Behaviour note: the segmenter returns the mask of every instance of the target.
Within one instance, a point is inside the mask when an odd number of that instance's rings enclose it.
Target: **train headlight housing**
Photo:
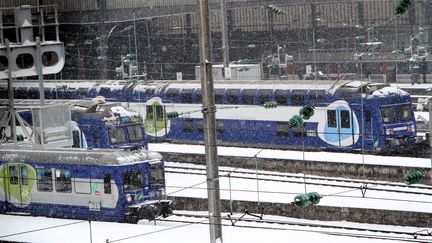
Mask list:
[[[126,200],[128,203],[132,201],[132,197],[131,194],[126,194]]]

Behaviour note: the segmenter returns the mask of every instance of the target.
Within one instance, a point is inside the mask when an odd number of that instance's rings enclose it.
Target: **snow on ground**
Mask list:
[[[99,243],[112,242],[123,242],[127,243],[140,242],[149,242],[166,243],[179,242],[198,243],[209,242],[209,228],[204,218],[187,218],[185,222],[177,221],[185,221],[184,217],[172,216],[166,219],[175,222],[165,222],[157,221],[156,226],[152,222],[140,221],[138,225],[106,222],[90,222],[85,221],[37,217],[4,215],[0,215],[0,221],[2,225],[0,229],[0,240],[26,242],[61,243],[78,243],[95,242]],[[410,240],[414,237],[407,235],[383,234],[366,231],[354,231],[330,229],[318,227],[292,226],[286,226],[274,224],[250,223],[241,221],[236,223],[237,227],[231,226],[229,221],[223,220],[222,236],[225,243],[236,243],[245,242],[249,243],[278,242],[293,242],[297,240],[306,243],[318,242],[323,243],[337,243],[388,242],[388,240],[380,240],[375,237],[392,237],[399,242],[403,241],[401,237]],[[412,233],[425,230],[424,228],[360,224],[341,222],[329,222],[325,224],[354,227],[362,229],[371,229],[394,230]],[[290,218],[265,216],[264,219],[271,219],[286,222],[312,222],[319,224],[325,222],[300,220]],[[358,234],[372,236],[372,238],[365,238],[335,235],[335,233],[350,234]],[[49,229],[37,231],[45,228]]]
[[[329,206],[359,208],[372,208],[377,209],[407,211],[432,213],[432,195],[412,194],[395,192],[377,191],[371,190],[372,188],[381,189],[389,189],[416,192],[430,193],[432,186],[425,189],[405,189],[397,187],[385,186],[370,186],[363,198],[360,188],[361,182],[355,184],[351,183],[336,183],[341,187],[336,187],[324,186],[328,183],[334,184],[337,182],[324,182],[319,180],[307,179],[307,183],[316,183],[316,185],[306,185],[307,192],[318,192],[322,197],[319,205],[324,206]],[[229,178],[225,176],[228,173],[219,173],[220,177],[221,199],[230,200],[236,200],[287,203],[293,202],[296,195],[305,193],[305,186],[302,178],[293,180],[289,178],[290,181],[296,181],[297,183],[266,181],[262,179],[281,179],[274,176],[260,176],[258,182],[252,174],[249,179]],[[196,175],[172,173],[167,172],[166,175],[166,188],[168,196],[184,197],[207,198],[206,178],[205,174],[201,175]],[[346,188],[343,186],[357,186],[358,189]],[[167,165],[177,166],[178,163],[172,163],[168,162]],[[238,176],[234,172],[231,176]],[[230,168],[231,172],[236,168]]]
[[[218,154],[222,156],[230,156],[251,157],[266,158],[302,160],[304,154],[304,159],[308,161],[313,161],[353,163],[363,163],[373,165],[402,166],[411,167],[428,168],[432,168],[432,162],[430,158],[415,158],[391,156],[364,155],[360,154],[325,152],[305,152],[299,151],[281,150],[269,149],[247,148],[230,147],[218,146]],[[203,145],[189,145],[162,143],[150,143],[148,147],[150,151],[165,152],[203,154],[205,153]]]

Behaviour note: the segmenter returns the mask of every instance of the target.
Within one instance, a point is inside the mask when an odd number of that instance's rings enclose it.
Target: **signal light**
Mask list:
[[[274,100],[270,101],[268,101],[263,103],[264,108],[268,109],[269,108],[276,108],[278,106],[278,102]]]
[[[268,6],[268,7],[274,14],[278,15],[283,14],[283,10],[279,7],[275,6],[277,5],[271,4],[269,5]]]
[[[175,119],[179,117],[179,113],[175,111],[173,112],[169,112],[166,114],[166,118],[170,120],[173,119]]]
[[[307,106],[302,107],[299,112],[300,116],[305,120],[309,120],[314,114],[314,107],[310,105],[305,105]]]
[[[425,177],[425,176],[422,172],[418,171],[410,170],[412,171],[407,172],[403,177],[403,181],[408,185],[419,183],[421,183]]]
[[[396,14],[401,14],[405,13],[405,12],[410,6],[413,2],[413,0],[398,0],[400,1],[396,4],[395,9]]]

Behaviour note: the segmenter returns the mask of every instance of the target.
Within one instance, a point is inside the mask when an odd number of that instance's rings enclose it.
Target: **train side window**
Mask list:
[[[304,91],[300,90],[294,90],[292,93],[292,105],[304,105],[304,98],[305,94]]]
[[[75,148],[79,148],[80,146],[80,131],[73,130],[75,131],[72,131],[73,144],[72,147]]]
[[[180,102],[183,103],[192,103],[192,96],[193,90],[191,89],[184,89],[186,90],[182,90],[180,97]]]
[[[109,172],[105,171],[103,176],[104,184],[104,194],[111,194],[111,177]]]
[[[197,127],[198,131],[202,133],[204,129],[203,126],[203,121],[202,120],[198,120],[197,123]]]
[[[53,191],[52,176],[52,170],[49,168],[38,168],[36,169],[37,175],[37,190],[40,191],[49,192]]]
[[[108,131],[109,136],[112,143],[118,143],[125,142],[126,140],[125,132],[123,128],[124,127],[111,127]]]
[[[110,89],[107,87],[103,87],[101,88],[100,88],[99,92],[99,96],[102,96],[107,97],[109,93]]]
[[[183,131],[186,132],[192,132],[193,130],[192,123],[192,119],[184,119],[183,122]]]
[[[241,100],[241,104],[250,105],[254,104],[253,103],[253,96],[255,92],[255,90],[247,89],[249,90],[243,90],[243,94]]]
[[[132,125],[134,126],[129,126],[127,127],[127,131],[129,136],[129,140],[132,141],[136,141],[141,140],[143,139],[143,135],[142,130],[140,125]]]
[[[262,105],[265,102],[270,101],[271,96],[272,92],[272,90],[259,90],[258,93],[258,104]]]
[[[98,148],[98,146],[99,142],[100,144],[98,130],[97,131],[96,127],[92,127],[93,132],[92,134],[93,142],[93,146],[96,146],[96,144]]]
[[[287,122],[277,122],[276,127],[276,135],[280,137],[288,137],[289,126]]]
[[[28,185],[28,170],[27,166],[23,165],[21,167],[20,165],[21,179],[21,184],[24,185]]]
[[[62,169],[56,169],[55,174],[55,182],[56,180],[55,187],[57,192],[68,192],[66,193],[72,192],[72,186],[71,175],[70,170]]]
[[[240,92],[240,90],[238,89],[230,89],[228,90],[227,91],[227,95],[226,99],[228,101],[225,103],[230,104],[237,104],[238,100],[238,96]]]
[[[327,119],[328,127],[336,128],[336,110],[327,110]]]
[[[202,94],[201,89],[197,89],[195,93],[195,103],[202,103]]]
[[[153,106],[151,105],[147,105],[146,108],[146,119],[153,119]]]
[[[381,107],[381,115],[383,122],[392,122],[396,120],[396,116],[393,107],[389,106],[390,107]]]
[[[217,120],[216,128],[218,133],[224,133],[224,125],[223,121],[221,121]]]
[[[325,91],[323,90],[310,90],[309,93],[309,102],[312,106],[313,105],[320,102],[322,100],[325,93]]]
[[[168,97],[170,101],[174,101],[176,98],[179,90],[177,89],[168,89],[167,94]]]
[[[223,102],[224,89],[215,89],[214,93],[215,97],[215,104],[222,104]]]
[[[164,111],[163,106],[159,105],[157,105],[156,108],[156,118],[159,122],[160,121],[164,120]]]
[[[288,91],[284,90],[276,90],[275,93],[275,102],[276,100],[279,105],[286,105],[287,99],[287,97]]]
[[[163,168],[161,164],[162,163],[153,163],[155,164],[150,164],[150,176],[149,187],[152,188],[159,188],[164,185],[164,181],[165,181]]]
[[[18,184],[18,167],[14,165],[12,166],[13,165],[9,166],[9,182],[10,184],[14,184],[14,185]]]
[[[365,111],[365,121],[366,121],[370,122],[371,120],[371,111]]]
[[[351,127],[350,122],[350,112],[347,110],[340,110],[341,127],[342,128],[349,128]]]

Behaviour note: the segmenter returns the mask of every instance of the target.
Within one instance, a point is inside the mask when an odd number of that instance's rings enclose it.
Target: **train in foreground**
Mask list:
[[[141,219],[152,220],[158,217],[166,217],[172,214],[171,200],[166,200],[164,170],[164,162],[160,154],[144,150],[128,151],[113,149],[98,150],[70,149],[33,150],[26,148],[17,148],[2,146],[0,150],[0,213],[19,214],[77,219],[109,221],[136,223]]]
[[[365,151],[377,153],[391,153],[403,151],[414,151],[416,144],[416,123],[410,95],[402,90],[385,83],[374,83],[363,81],[341,81],[334,83],[314,80],[292,83],[292,81],[217,81],[214,86],[217,124],[217,137],[219,145],[251,146],[306,149],[312,150],[351,151]],[[151,81],[133,83],[122,81],[89,81],[83,82],[75,81],[62,81],[62,89],[48,83],[45,90],[45,98],[58,98],[89,99],[101,95],[110,101],[122,102],[142,115],[146,134],[150,140],[167,140],[177,142],[203,142],[202,99],[201,84],[196,81]],[[30,98],[36,95],[37,82],[23,81],[15,87],[17,98]],[[303,124],[293,127],[289,121],[306,107],[313,107],[313,115],[307,120],[298,120]],[[5,95],[0,87],[0,97]]]

